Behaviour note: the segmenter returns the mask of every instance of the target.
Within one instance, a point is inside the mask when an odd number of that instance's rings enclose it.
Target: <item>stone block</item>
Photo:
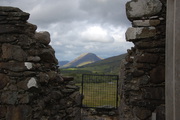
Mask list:
[[[28,93],[24,94],[22,94],[18,95],[18,102],[21,104],[28,104],[30,101]]]
[[[20,47],[21,45],[21,48],[26,49],[30,49],[28,48],[33,47],[31,45],[36,43],[35,39],[33,39],[27,36],[27,35],[21,34],[23,35],[19,35],[17,36],[16,34],[16,39],[18,39],[17,43]]]
[[[151,115],[151,110],[146,109],[148,108],[140,107],[135,107],[134,106],[133,111],[137,118],[141,119],[139,120],[144,120],[148,119]]]
[[[165,120],[165,105],[161,104],[163,105],[158,106],[156,109],[156,119],[159,120]]]
[[[58,64],[58,61],[55,56],[52,50],[50,49],[44,49],[40,52],[42,53],[39,55],[41,59],[42,63],[43,62],[51,63]]]
[[[27,23],[26,22],[25,27],[24,33],[30,36],[34,37],[35,32],[37,28],[37,26],[33,24],[29,23]]]
[[[134,20],[132,24],[134,27],[143,27],[156,26],[160,24],[160,20]]]
[[[2,34],[4,35],[0,35],[0,41],[1,43],[6,42],[6,43],[11,42],[13,42],[17,40],[17,37],[15,35],[11,34]]]
[[[0,108],[0,119],[2,119],[6,117],[7,109],[7,107],[3,105],[1,105]]]
[[[15,72],[19,72],[27,70],[27,69],[24,64],[23,62],[16,62],[12,61],[10,62],[0,62],[0,67],[1,69],[5,69],[10,70]]]
[[[31,106],[24,105],[20,105],[18,106],[11,106],[7,108],[7,111],[6,120],[31,120],[31,119],[32,115],[31,117],[32,111],[30,107]]]
[[[2,58],[5,60],[14,60],[21,61],[25,61],[27,56],[26,52],[22,49],[21,48],[20,46],[8,44],[3,44],[2,47]]]
[[[162,2],[161,4],[160,0],[133,0],[129,2],[127,2],[126,6],[126,10],[127,16],[130,20],[135,19],[141,18],[144,17],[150,17],[159,13],[160,13],[160,12],[162,8]]]
[[[159,49],[157,48],[161,49],[159,48],[165,48],[165,40],[161,40],[155,41],[157,40],[152,41],[150,38],[150,40],[145,42],[146,41],[142,41],[136,42],[134,43],[138,49],[145,49],[150,48],[154,48]]]
[[[157,66],[157,67],[150,71],[150,82],[152,83],[159,84],[163,82],[165,82],[165,66]]]
[[[47,45],[50,43],[50,36],[49,32],[43,31],[42,32],[38,32],[35,34],[35,38],[37,41],[37,42]]]
[[[24,33],[24,25],[11,25],[3,24],[5,25],[1,24],[0,25],[0,34],[14,33]]]
[[[1,96],[1,102],[4,104],[8,104],[12,105],[16,104],[18,99],[17,100],[18,93],[17,92],[9,91],[4,91]]]
[[[135,69],[135,70],[132,71],[132,75],[135,77],[139,77],[143,75],[144,75],[144,71]]]
[[[1,74],[0,72],[0,89],[3,89],[7,84],[10,80],[8,76],[4,74]]]
[[[137,62],[140,63],[157,63],[157,62],[159,58],[159,56],[155,54],[143,53],[145,54],[140,55],[142,56],[137,56]]]
[[[164,100],[165,98],[165,89],[162,87],[147,87],[142,89],[143,93],[143,95],[144,99],[148,99],[153,100],[151,99],[156,100]]]
[[[27,56],[27,61],[34,62],[38,62],[42,59],[38,56],[29,56],[28,58]]]
[[[39,74],[39,82],[42,83],[48,83],[48,82],[50,79],[49,75],[45,73],[41,72]]]
[[[133,41],[133,42],[138,40],[139,39],[150,38],[156,36],[157,32],[156,34],[156,28],[154,27],[135,27],[137,28],[133,27],[131,27],[127,29],[126,34],[126,40],[129,41]]]

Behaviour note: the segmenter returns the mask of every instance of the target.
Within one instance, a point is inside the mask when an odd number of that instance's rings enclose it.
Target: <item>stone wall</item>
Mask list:
[[[47,32],[36,32],[36,26],[27,22],[29,14],[24,12],[17,8],[9,7],[2,7],[1,5],[0,10],[0,63],[0,120],[61,120],[79,120],[80,114],[79,116],[80,95],[78,91],[80,89],[74,85],[72,78],[62,78],[58,70],[57,64],[58,62],[54,54],[55,52],[51,46],[49,45],[50,41],[50,34]]]
[[[154,119],[161,120],[165,120],[165,60],[165,46],[166,12],[166,0],[132,0],[126,3],[126,10],[128,19],[132,22],[132,27],[128,28],[126,35],[126,40],[134,43],[134,47],[128,50],[128,54],[125,62],[121,66],[121,77],[120,77],[123,82],[121,84],[122,86],[120,90],[121,101],[120,104],[120,119],[127,120],[149,120]]]

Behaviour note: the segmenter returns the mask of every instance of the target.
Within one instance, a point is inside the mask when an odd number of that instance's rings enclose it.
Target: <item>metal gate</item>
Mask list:
[[[118,106],[118,79],[119,79],[118,75],[101,75],[87,74],[83,74],[82,77],[82,93],[83,97],[82,102],[82,107],[99,108],[117,108]]]

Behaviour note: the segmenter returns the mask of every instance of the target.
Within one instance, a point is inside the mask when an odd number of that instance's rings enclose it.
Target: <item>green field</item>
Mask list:
[[[84,94],[83,105],[84,105],[88,107],[95,107],[102,106],[106,105],[116,107],[116,102],[117,84],[115,80],[114,82],[108,83],[84,83],[83,88],[83,96]],[[82,91],[82,88],[81,89]]]

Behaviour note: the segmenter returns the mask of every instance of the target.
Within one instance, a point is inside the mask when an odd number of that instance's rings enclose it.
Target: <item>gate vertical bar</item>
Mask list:
[[[82,75],[81,88],[81,95],[82,93],[81,98],[81,109],[83,106],[83,101],[84,95],[83,91],[84,87],[82,86],[84,86],[83,82],[84,78],[84,75]]]
[[[118,108],[118,99],[119,101],[118,96],[119,95],[118,91],[119,83],[118,85],[119,77],[118,75],[116,79],[117,79],[116,83],[117,81],[116,85],[117,83],[116,89],[117,89],[116,93],[117,91],[116,96],[116,108]]]

